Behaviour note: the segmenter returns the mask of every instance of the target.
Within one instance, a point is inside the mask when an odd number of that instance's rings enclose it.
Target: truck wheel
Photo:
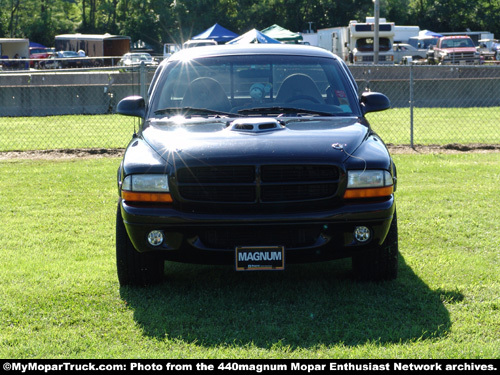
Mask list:
[[[129,238],[124,225],[119,204],[118,204],[116,219],[116,252],[117,272],[120,286],[130,285],[131,286],[143,286],[157,283],[162,280],[164,272],[164,260],[158,254],[152,253],[140,253],[134,248],[132,243]]]
[[[366,253],[355,256],[352,259],[353,272],[356,279],[363,281],[381,281],[392,280],[397,277],[398,269],[398,256],[399,252],[398,247],[398,239],[397,216],[395,211],[393,218],[388,234],[382,245],[378,246]]]

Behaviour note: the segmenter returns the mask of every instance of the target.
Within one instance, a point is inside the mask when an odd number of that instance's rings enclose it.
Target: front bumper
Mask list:
[[[303,213],[229,214],[181,212],[167,206],[161,207],[130,205],[120,199],[120,205],[125,226],[132,243],[138,252],[156,251],[162,254],[166,260],[204,264],[234,264],[235,250],[236,246],[284,246],[287,263],[310,262],[343,258],[352,256],[381,244],[387,235],[395,209],[394,197],[387,200],[367,203],[352,203],[328,210]],[[371,240],[363,244],[356,241],[353,235],[355,227],[361,225],[368,227],[372,234]],[[161,245],[154,247],[147,242],[147,235],[154,230],[163,231],[165,240]]]
[[[441,57],[441,63],[444,65],[454,65],[458,64],[465,65],[477,65],[481,64],[481,60],[480,56],[462,56],[460,54],[456,55],[447,55],[443,57]]]

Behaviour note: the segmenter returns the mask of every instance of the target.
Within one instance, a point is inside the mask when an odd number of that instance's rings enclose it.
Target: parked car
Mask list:
[[[40,65],[42,68],[49,69],[59,69],[76,68],[80,68],[92,66],[92,62],[89,58],[80,56],[77,52],[73,51],[58,51],[51,55],[48,59],[41,62]]]
[[[500,55],[499,46],[499,41],[496,39],[479,39],[479,45],[477,48],[482,60],[486,62],[489,61],[494,61],[499,60]]]
[[[399,64],[404,63],[406,57],[410,57],[412,61],[418,61],[416,60],[426,59],[426,53],[424,50],[420,50],[408,44],[402,43],[393,43],[394,59],[394,63]]]
[[[390,107],[389,99],[381,93],[369,92],[358,95],[358,87],[345,63],[330,52],[316,47],[279,44],[251,44],[203,47],[182,50],[161,63],[152,81],[149,101],[136,95],[122,99],[117,106],[117,113],[142,118],[139,130],[131,139],[117,172],[118,202],[116,217],[116,254],[118,278],[121,285],[141,285],[161,281],[164,275],[164,260],[208,264],[227,264],[242,272],[284,270],[287,264],[352,257],[354,276],[364,280],[389,280],[397,277],[398,259],[398,241],[395,197],[396,183],[396,167],[386,147],[365,118],[366,113],[384,110]]]
[[[207,46],[214,46],[219,44],[214,40],[212,39],[192,39],[194,40],[189,40],[183,43],[183,48],[189,48]]]
[[[40,67],[40,63],[42,59],[46,59],[50,57],[51,55],[51,50],[50,48],[40,47],[29,47],[29,54],[30,52],[29,58],[33,60],[29,63],[31,68],[35,68],[35,69]]]
[[[142,62],[147,66],[157,66],[158,62],[155,60],[153,58],[149,53],[145,53],[141,52],[142,53],[128,53],[122,56],[122,57],[118,63],[118,66],[129,67],[135,67],[140,66]]]

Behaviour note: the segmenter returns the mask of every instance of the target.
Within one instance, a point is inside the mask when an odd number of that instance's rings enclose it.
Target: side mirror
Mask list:
[[[145,117],[145,101],[143,97],[139,96],[130,96],[123,99],[118,103],[117,108],[117,113],[128,116],[133,116],[143,118]]]
[[[390,100],[383,94],[375,92],[363,92],[360,101],[364,114],[371,112],[382,111],[390,108]]]

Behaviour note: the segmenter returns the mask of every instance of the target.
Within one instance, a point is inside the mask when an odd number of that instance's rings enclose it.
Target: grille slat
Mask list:
[[[215,202],[251,203],[256,201],[256,190],[254,186],[206,186],[185,186],[180,189],[183,198],[192,201]]]
[[[255,181],[255,168],[252,166],[224,166],[220,167],[204,167],[182,168],[177,171],[177,178],[180,183],[225,183],[223,182],[231,183],[238,182],[242,183]]]
[[[338,168],[331,166],[303,165],[267,165],[261,167],[262,181],[267,182],[279,182],[294,181],[298,182],[332,180],[338,180]]]
[[[328,165],[274,165],[248,166],[185,167],[177,171],[177,185],[179,194],[184,200],[195,202],[248,203],[274,203],[295,202],[328,199],[333,197],[337,192],[340,173],[336,166]]]
[[[263,202],[275,202],[298,201],[308,199],[320,199],[334,195],[337,189],[337,183],[333,183],[331,184],[327,184],[289,185],[282,185],[264,186],[262,187],[261,198]]]

